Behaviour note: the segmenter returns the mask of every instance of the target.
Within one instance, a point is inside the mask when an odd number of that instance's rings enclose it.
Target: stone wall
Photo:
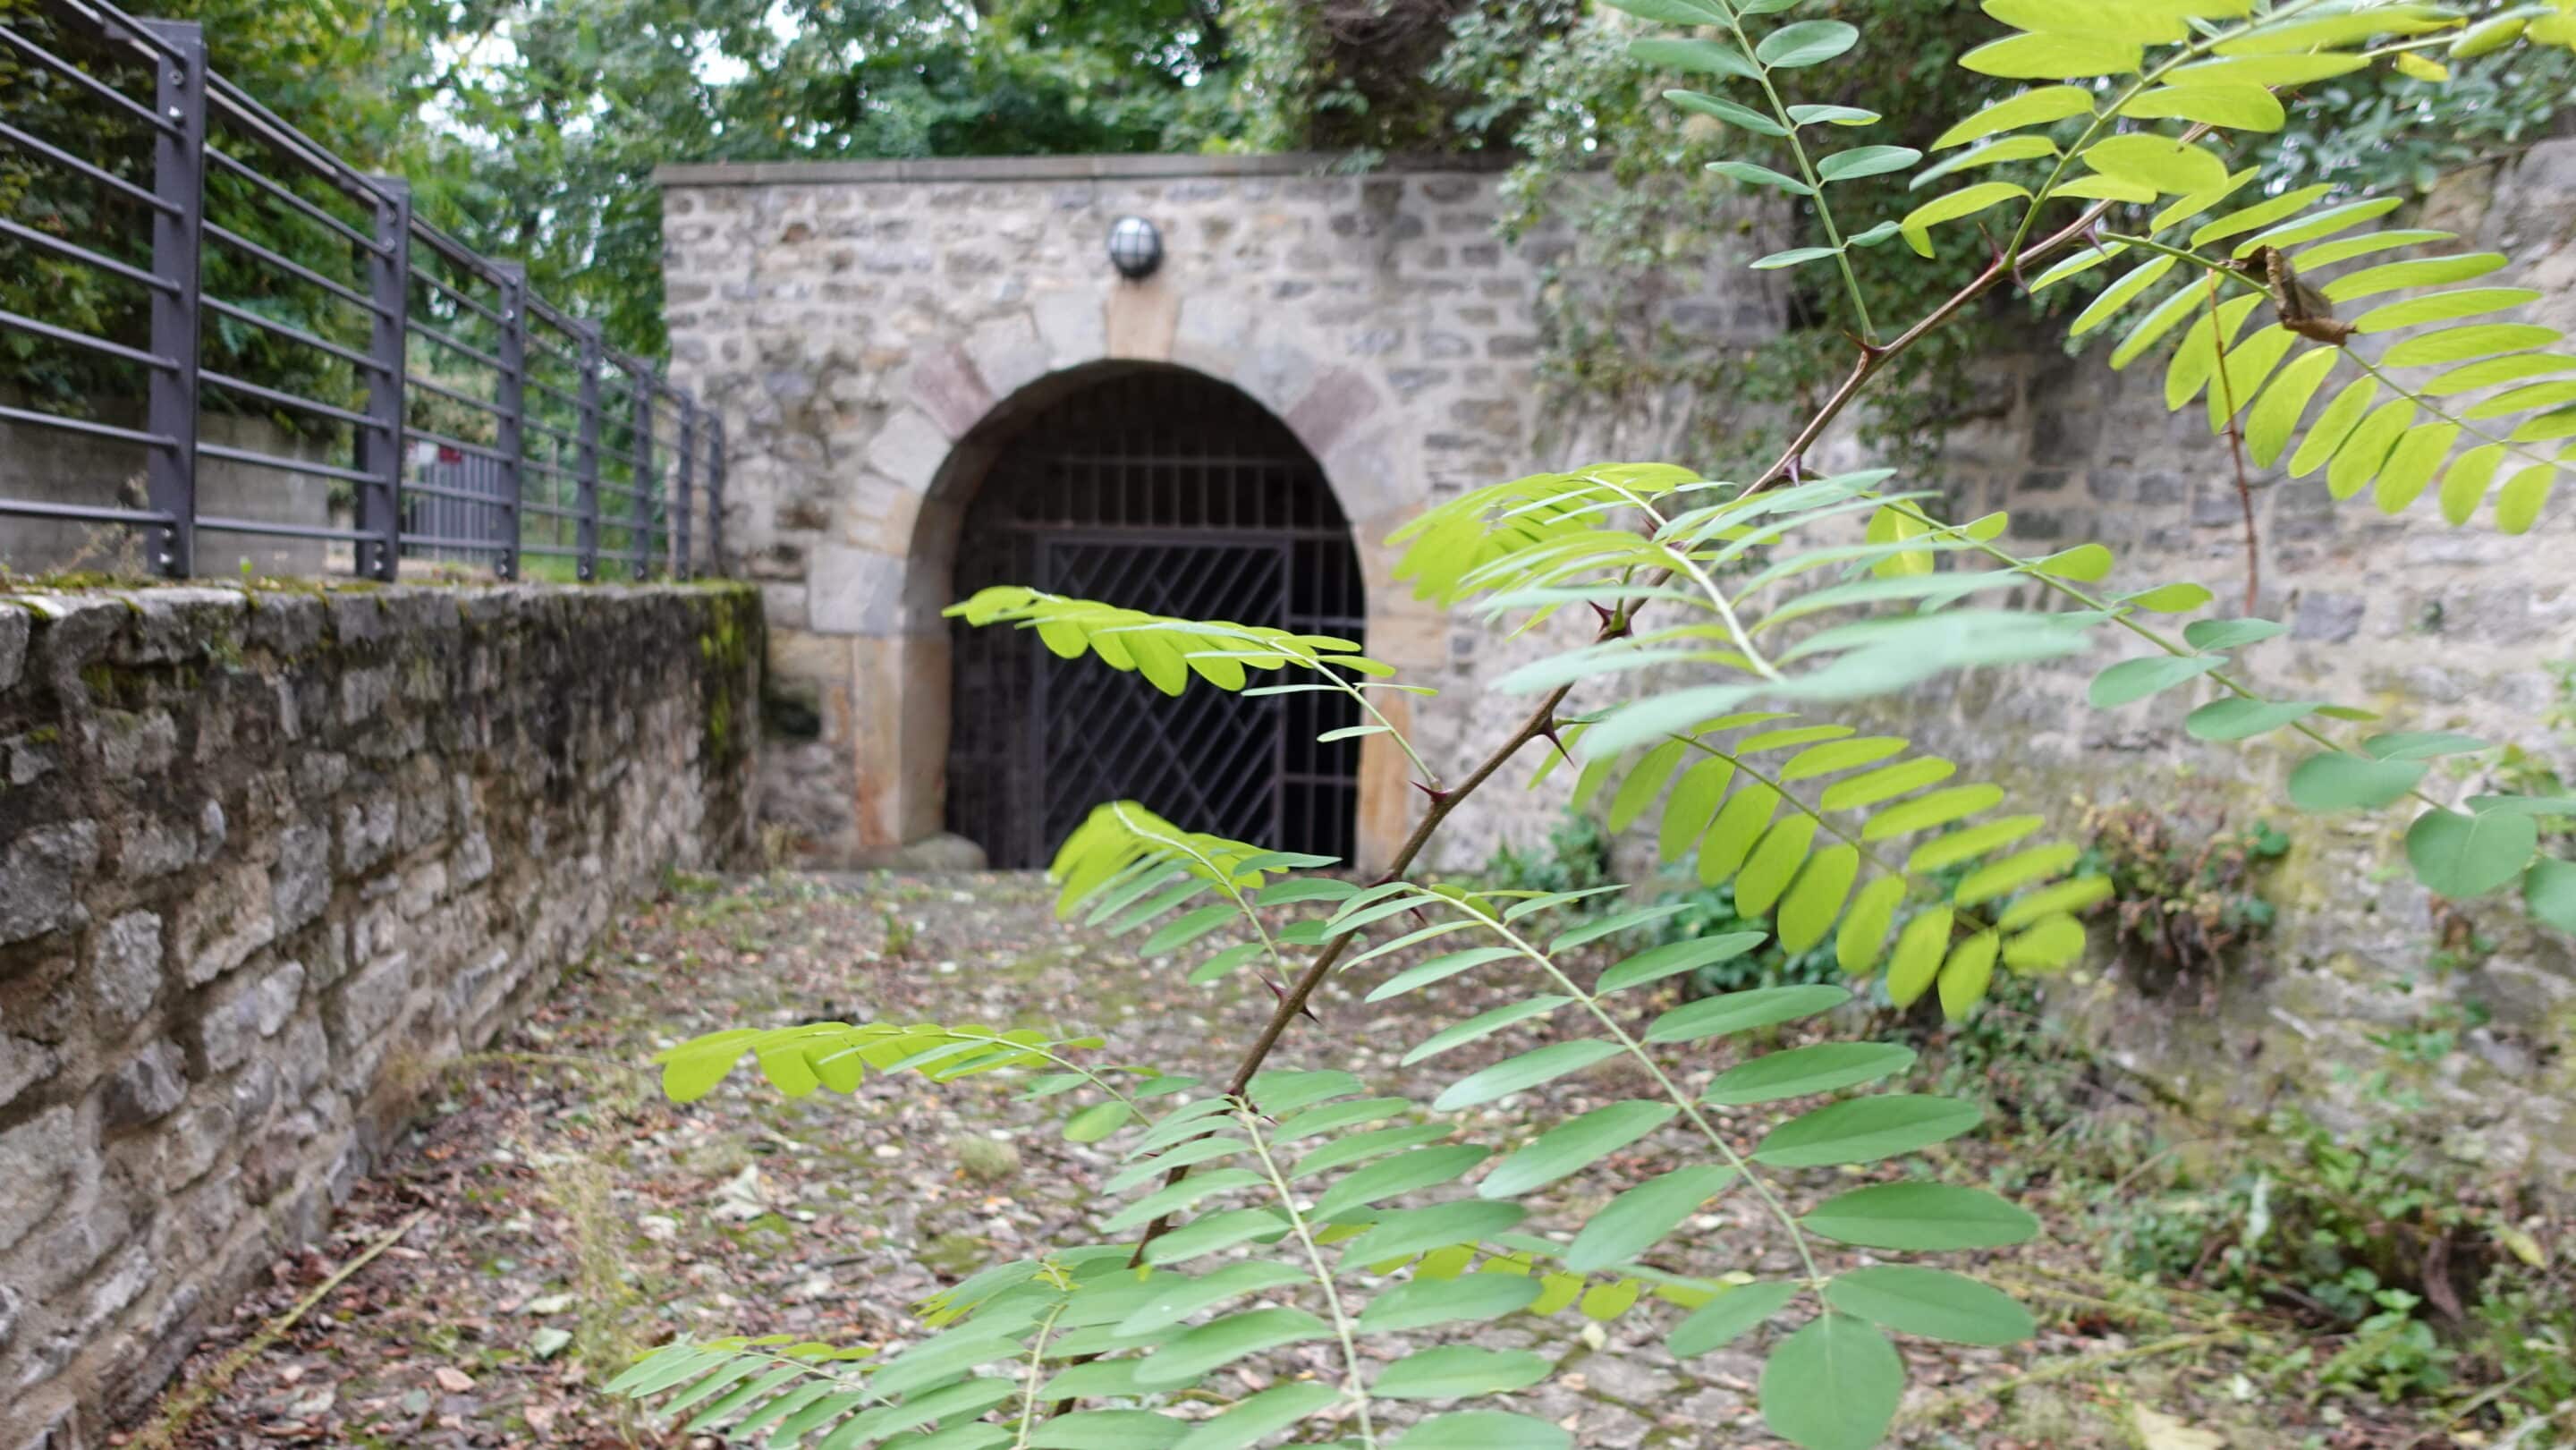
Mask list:
[[[1286,422],[1324,468],[1368,572],[1370,652],[1416,673],[1444,669],[1456,658],[1456,630],[1393,583],[1381,539],[1428,502],[1530,470],[1539,448],[1537,295],[1570,243],[1543,232],[1513,246],[1497,238],[1500,175],[1447,162],[1342,176],[1317,156],[1135,156],[666,167],[662,174],[673,381],[722,412],[729,446],[728,538],[766,596],[782,721],[811,722],[805,738],[776,743],[763,784],[765,810],[800,830],[824,857],[846,859],[907,844],[941,829],[949,682],[944,607],[958,524],[980,484],[984,440],[1030,399],[1083,372],[1121,364],[1174,363],[1236,386]],[[1718,347],[1775,332],[1786,318],[1782,283],[1741,265],[1770,248],[1750,224],[1700,270],[1675,268],[1658,317]],[[1360,855],[1380,860],[1405,835],[1415,800],[1393,747],[1371,739],[1362,756]],[[1501,726],[1471,695],[1418,702],[1413,720],[1429,737],[1467,749]],[[1112,221],[1143,215],[1164,237],[1165,262],[1143,283],[1121,280],[1104,251]]]
[[[761,620],[753,591],[729,586],[561,589],[346,588],[308,593],[199,588],[0,596],[0,1446],[89,1447],[146,1400],[251,1273],[287,1244],[309,1239],[401,1119],[425,1064],[486,1043],[580,954],[623,902],[671,867],[736,863],[749,853]]]
[[[2092,672],[2147,647],[2106,637],[2089,658],[1948,680],[1884,708],[1885,724],[1954,757],[2068,830],[2081,830],[2085,807],[2132,801],[2168,802],[2185,839],[2266,819],[2292,836],[2292,852],[2259,882],[2279,913],[2276,928],[2216,981],[2165,985],[2118,971],[2060,989],[2122,1058],[2190,1100],[2256,1109],[2292,1101],[2346,1120],[2403,1112],[2410,1093],[2434,1108],[2462,1154],[2566,1180],[2576,1152],[2576,943],[2530,927],[2508,895],[2461,907],[2435,901],[2403,872],[2405,809],[2323,818],[2291,812],[2281,786],[2303,743],[2284,733],[2236,747],[2198,744],[2180,730],[2181,715],[2208,695],[2184,688],[2122,711],[2094,710],[2082,698]],[[2242,672],[2273,698],[2338,702],[2386,712],[2382,730],[2455,729],[2522,748],[2534,768],[2576,775],[2576,499],[2564,481],[2538,527],[2521,538],[2499,535],[2485,510],[2459,529],[2446,526],[2429,496],[2395,519],[2276,468],[2251,475],[2260,585],[2254,613],[2290,624],[2291,633],[2239,653]],[[2121,589],[2189,578],[2216,591],[2211,616],[2245,614],[2245,523],[2225,440],[2210,435],[2203,406],[2165,410],[2162,357],[2114,374],[2101,338],[2072,362],[2043,337],[2028,356],[1998,360],[1981,382],[1985,413],[1951,435],[1925,483],[1948,493],[1955,518],[2009,509],[2008,544],[2030,555],[2093,540],[2115,551]],[[2529,317],[2576,333],[2576,140],[2559,140],[2446,182],[2421,206],[2382,225],[2443,227],[2514,262],[2487,282],[2540,290]],[[2423,1064],[2398,1061],[2371,1039],[2421,1028],[2457,1031],[2459,1049]],[[2434,773],[2425,788],[2445,800],[2478,792],[2482,778],[2463,767]],[[1827,467],[1866,461],[1847,435],[1826,453]],[[2369,1082],[2384,1067],[2397,1073],[2393,1093]]]

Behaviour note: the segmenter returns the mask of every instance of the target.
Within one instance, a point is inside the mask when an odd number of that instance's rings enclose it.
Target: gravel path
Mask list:
[[[870,1078],[855,1095],[786,1101],[746,1068],[701,1103],[673,1108],[634,1065],[656,1048],[717,1027],[874,1019],[1098,1031],[1113,1059],[1221,1075],[1272,1006],[1249,977],[1192,989],[1173,963],[1137,963],[1121,944],[1056,923],[1044,883],[1028,876],[781,876],[683,881],[624,925],[499,1052],[449,1070],[429,1089],[430,1112],[353,1198],[328,1242],[277,1265],[273,1284],[192,1358],[180,1384],[215,1392],[188,1424],[187,1446],[605,1446],[679,1443],[591,1392],[636,1352],[676,1334],[774,1333],[882,1345],[920,1332],[907,1306],[984,1263],[1085,1231],[1116,1148],[1071,1145],[1056,1131],[1063,1104],[1021,1102],[999,1074],[936,1087],[912,1075]],[[2409,1446],[2414,1428],[2292,1400],[2252,1405],[2224,1347],[2160,1348],[2177,1334],[2169,1309],[2092,1304],[2075,1295],[2044,1301],[2041,1339],[2005,1352],[1903,1342],[1911,1368],[1905,1444],[1999,1449]],[[1583,1447],[1769,1447],[1752,1411],[1758,1341],[1677,1365],[1659,1344],[1674,1312],[1639,1310],[1600,1326],[1575,1313],[1498,1321],[1478,1342],[1540,1349],[1561,1368],[1518,1406],[1568,1425]],[[1368,977],[1332,983],[1283,1049],[1279,1066],[1344,1066],[1379,1086],[1421,1095],[1529,1042],[1492,1039],[1410,1070],[1396,1064],[1404,1048],[1501,998],[1469,977],[1374,1007],[1361,1001]],[[1786,1271],[1789,1252],[1740,1192],[1677,1234],[1655,1261],[1680,1272]],[[1616,1061],[1466,1117],[1468,1137],[1506,1145],[1573,1113],[1649,1089]],[[1626,1183],[1675,1165],[1684,1141],[1668,1128],[1537,1200],[1534,1228],[1571,1224]],[[274,1343],[243,1353],[259,1326],[407,1219],[410,1229]],[[2071,1233],[1997,1268],[2067,1286],[2092,1253]],[[2004,1158],[1999,1147],[1966,1139],[1930,1160],[1954,1181],[1983,1182]],[[2141,1433],[2142,1408],[2220,1438],[2153,1442]],[[1265,1360],[1244,1384],[1326,1367],[1322,1353]],[[1808,1199],[1850,1184],[1849,1171],[1809,1173],[1792,1193]],[[1733,1059],[1682,1064],[1698,1082]],[[1749,1142],[1773,1115],[1735,1120]]]

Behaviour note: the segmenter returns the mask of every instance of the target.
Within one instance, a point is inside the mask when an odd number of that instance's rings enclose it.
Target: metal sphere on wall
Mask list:
[[[1163,257],[1162,240],[1158,230],[1145,217],[1126,215],[1117,219],[1110,229],[1107,245],[1109,257],[1120,274],[1128,280],[1137,281],[1150,276],[1159,266]]]

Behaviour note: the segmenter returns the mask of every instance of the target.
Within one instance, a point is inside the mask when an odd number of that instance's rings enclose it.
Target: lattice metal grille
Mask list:
[[[1160,369],[1112,376],[1031,420],[995,461],[962,536],[955,579],[959,593],[1006,581],[1181,617],[1231,619],[1356,638],[1364,615],[1363,587],[1349,532],[1317,465],[1279,421],[1239,392],[1190,373]],[[1133,797],[1184,826],[1269,844],[1348,857],[1357,802],[1358,741],[1317,744],[1315,735],[1356,722],[1356,710],[1340,695],[1304,694],[1247,699],[1195,683],[1176,699],[1094,660],[1059,661],[1025,631],[958,629],[947,802],[950,829],[983,845],[996,866],[1036,867],[1095,804]]]

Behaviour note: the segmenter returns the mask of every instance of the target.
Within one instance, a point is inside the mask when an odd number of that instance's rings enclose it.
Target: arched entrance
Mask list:
[[[956,596],[1006,582],[1178,617],[1231,620],[1358,639],[1366,616],[1364,584],[1350,529],[1317,462],[1281,420],[1234,387],[1183,368],[1140,365],[1087,380],[1024,419],[1001,441],[964,516],[953,568]],[[1195,681],[1177,698],[1091,659],[1060,661],[1030,631],[957,626],[952,638],[951,731],[947,773],[947,828],[983,846],[995,867],[1041,867],[1081,817],[1101,801],[1132,797],[1183,826],[1275,847],[1351,858],[1359,798],[1360,740],[1317,742],[1317,735],[1357,723],[1355,707],[1341,694],[1232,695]]]

